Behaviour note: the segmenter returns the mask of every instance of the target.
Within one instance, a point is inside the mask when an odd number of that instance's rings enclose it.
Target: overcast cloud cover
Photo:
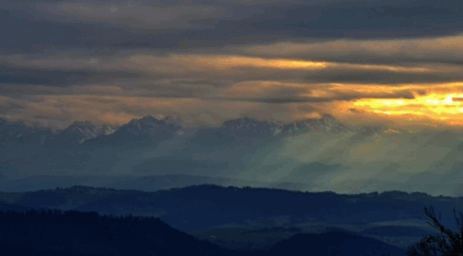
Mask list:
[[[16,120],[24,120],[62,128],[76,120],[121,124],[147,114],[178,116],[190,124],[218,125],[224,120],[245,115],[260,119],[290,121],[329,113],[347,124],[385,124],[391,126],[460,125],[463,93],[463,5],[462,1],[358,0],[354,1],[332,0],[272,0],[240,1],[236,0],[208,1],[62,1],[44,0],[4,1],[0,5],[0,117]]]

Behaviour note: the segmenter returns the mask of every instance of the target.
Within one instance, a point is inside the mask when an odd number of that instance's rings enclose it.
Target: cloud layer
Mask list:
[[[265,0],[247,1],[150,1],[106,2],[82,1],[5,1],[0,10],[1,33],[6,40],[0,40],[0,116],[39,122],[61,128],[76,120],[85,120],[124,123],[133,118],[148,114],[161,115],[178,115],[193,124],[217,125],[225,119],[248,115],[256,118],[288,121],[329,113],[347,123],[382,123],[394,126],[426,125],[430,123],[459,126],[461,117],[463,45],[463,5],[458,1],[407,1],[403,0],[353,1],[332,0],[290,1]]]

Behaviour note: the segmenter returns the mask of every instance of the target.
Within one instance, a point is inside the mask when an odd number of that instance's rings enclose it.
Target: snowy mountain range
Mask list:
[[[246,117],[225,121],[220,127],[195,128],[185,127],[180,119],[170,116],[160,119],[150,116],[134,119],[119,127],[108,125],[96,125],[87,121],[75,122],[62,131],[53,131],[16,122],[0,121],[0,177],[11,178],[27,175],[132,175],[139,176],[180,174],[227,178],[269,183],[279,186],[296,187],[303,190],[330,190],[342,193],[352,193],[387,190],[419,191],[434,194],[450,195],[463,193],[463,133],[458,131],[429,131],[411,132],[404,130],[396,130],[381,126],[348,127],[329,115],[324,115],[320,118],[300,120],[289,123],[273,122]]]
[[[98,126],[88,121],[76,121],[69,126],[60,133],[63,134],[67,134],[70,136],[76,136],[80,144],[87,140],[100,136],[108,135],[114,133],[118,127],[116,126],[106,124]]]
[[[97,125],[89,121],[76,121],[63,130],[58,132],[49,129],[28,125],[23,122],[10,122],[4,119],[0,119],[0,136],[2,144],[14,141],[24,136],[41,133],[53,136],[57,136],[64,140],[74,140],[82,143],[87,140],[96,138],[102,136],[114,135],[115,136],[124,134],[128,135],[149,137],[163,135],[176,135],[180,136],[184,134],[184,128],[180,119],[176,117],[168,116],[161,119],[157,119],[150,114],[139,119],[133,119],[128,123],[119,127],[114,125],[105,124],[101,125]],[[290,123],[263,121],[246,117],[225,121],[218,129],[222,132],[238,135],[240,133],[267,134],[270,136],[280,136],[295,135],[311,131],[331,133],[345,133],[353,131],[330,115],[324,115],[319,119],[310,119],[300,120]]]
[[[168,116],[162,119],[157,119],[150,115],[149,115],[139,119],[135,119],[131,120],[128,124],[121,126],[117,133],[126,133],[137,136],[148,136],[148,137],[157,135],[162,134],[169,134],[174,133],[182,128],[181,121],[177,118],[172,117]]]

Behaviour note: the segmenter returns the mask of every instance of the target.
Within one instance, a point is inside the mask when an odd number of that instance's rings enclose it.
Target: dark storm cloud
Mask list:
[[[57,90],[57,87],[42,86],[32,85],[21,85],[19,86],[15,84],[5,85],[7,84],[3,84],[1,85],[0,86],[0,95],[4,95],[9,97],[12,98],[20,98],[27,93],[27,95],[52,95],[59,94],[61,90]],[[63,90],[63,87],[58,88]]]
[[[5,1],[0,7],[0,104],[3,108],[0,115],[18,119],[45,117],[68,122],[86,119],[116,123],[123,123],[132,118],[151,113],[190,116],[203,120],[218,120],[213,116],[236,117],[238,113],[268,113],[284,118],[306,117],[307,113],[323,112],[327,109],[341,113],[357,101],[381,101],[380,99],[407,99],[419,101],[437,86],[447,86],[450,91],[460,90],[441,83],[451,82],[456,84],[462,80],[463,36],[456,36],[463,31],[462,5],[460,1],[424,1],[390,0],[353,1],[337,0],[242,0],[130,1],[39,1]],[[363,108],[371,108],[366,102]],[[297,109],[302,106],[308,110]]]
[[[392,85],[417,83],[418,84],[433,84],[441,82],[450,82],[463,79],[463,75],[459,74],[421,73],[403,73],[384,70],[363,70],[341,69],[334,68],[336,69],[329,69],[317,71],[312,74],[306,76],[306,82],[323,83],[344,83],[367,84],[385,84]]]
[[[353,108],[351,108],[348,110],[354,113],[364,113],[362,112],[364,111]]]
[[[462,33],[463,25],[462,5],[460,1],[385,1],[358,1],[349,3],[338,1],[290,1],[285,3],[276,1],[259,1],[265,4],[253,5],[253,1],[247,4],[237,1],[215,1],[161,2],[156,5],[151,2],[136,1],[124,3],[108,1],[100,3],[77,1],[58,2],[50,1],[39,1],[20,3],[13,1],[5,2],[0,13],[2,27],[0,33],[7,38],[0,41],[0,48],[12,50],[29,51],[41,51],[45,48],[76,47],[96,47],[165,48],[189,48],[223,46],[230,44],[249,44],[315,38],[329,40],[345,38],[367,39],[378,38],[432,37]]]
[[[422,96],[427,94],[427,91],[422,89],[417,89],[419,90],[414,90],[417,94]]]
[[[108,81],[108,79],[135,78],[140,76],[138,74],[127,72],[118,72],[82,70],[69,70],[47,69],[20,67],[16,67],[9,65],[0,65],[0,86],[3,85],[13,84],[20,85],[24,84],[60,87],[73,85]]]
[[[317,103],[339,101],[350,101],[358,99],[366,98],[373,99],[413,99],[415,98],[412,92],[407,90],[390,93],[372,93],[350,92],[335,92],[332,96],[324,97],[307,97],[296,95],[292,97],[279,97],[251,98],[238,98],[226,99],[229,100],[236,100],[245,101],[266,103],[275,104],[300,103]]]
[[[351,101],[359,99],[415,99],[415,92],[408,89],[403,89],[384,91],[379,90],[375,91],[368,90],[366,91],[354,86],[350,88],[347,84],[343,87],[332,86],[325,84],[306,84],[300,83],[296,84],[262,81],[256,82],[241,82],[223,90],[219,97],[210,97],[209,99],[225,100],[230,101],[242,101],[275,104],[300,103],[319,103],[341,101]]]
[[[22,104],[17,102],[11,101],[12,102],[7,102],[3,107],[2,105],[2,109],[8,111],[14,109],[19,109],[24,110],[27,108]]]
[[[343,39],[327,42],[282,42],[273,44],[238,47],[230,47],[229,51],[233,53],[251,57],[280,58],[286,58],[302,60],[335,62],[340,63],[375,64],[384,64],[397,66],[408,67],[425,64],[430,65],[440,64],[455,65],[463,65],[463,50],[462,43],[463,37],[459,35],[453,36],[433,38],[411,38],[380,40],[347,40]]]

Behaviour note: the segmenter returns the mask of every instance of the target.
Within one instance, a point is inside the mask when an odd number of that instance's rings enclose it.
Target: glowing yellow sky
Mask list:
[[[340,85],[337,89],[341,91],[353,90],[365,94],[377,92],[392,92],[405,89],[414,90],[423,90],[428,92],[427,96],[415,93],[415,99],[372,99],[366,98],[353,101],[347,104],[352,108],[365,112],[387,115],[389,119],[402,116],[413,117],[417,120],[421,119],[432,120],[445,125],[459,126],[463,126],[463,101],[457,99],[463,99],[463,94],[461,88],[463,88],[463,84],[453,83],[449,84],[429,85],[424,86],[416,85],[412,86],[400,85],[395,87],[387,86],[369,85],[358,86],[346,84]],[[246,66],[272,68],[277,69],[321,69],[338,68],[368,70],[385,70],[395,72],[432,72],[431,69],[424,67],[404,67],[381,65],[366,65],[325,62],[298,61],[282,59],[272,59],[268,60],[256,58],[236,57],[220,57],[218,58],[202,58],[200,62],[226,67]],[[337,88],[332,86],[329,90],[312,90],[311,95],[323,97],[329,94],[330,90]],[[254,86],[254,91],[258,88]]]
[[[463,94],[461,91],[463,84],[449,84],[437,86],[437,89],[446,89],[441,92],[437,90],[424,95],[415,94],[415,99],[360,99],[348,104],[353,108],[363,111],[388,115],[392,120],[394,117],[407,116],[414,116],[417,120],[422,119],[430,119],[442,124],[446,124],[454,126],[463,126],[463,101],[461,101]],[[432,86],[429,90],[433,90]],[[448,92],[452,90],[456,92]]]

